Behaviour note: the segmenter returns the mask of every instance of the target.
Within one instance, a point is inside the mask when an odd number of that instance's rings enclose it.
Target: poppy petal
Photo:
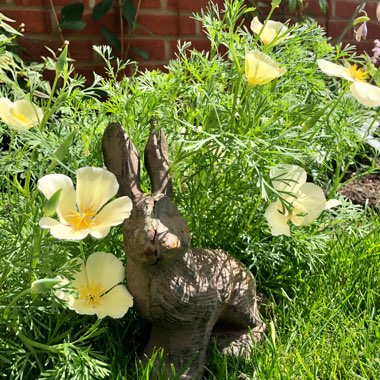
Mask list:
[[[107,293],[101,297],[101,300],[99,304],[96,308],[96,313],[99,319],[109,316],[113,318],[120,318],[124,316],[127,312],[129,308],[133,306],[133,298],[127,289],[125,285],[117,285]]]

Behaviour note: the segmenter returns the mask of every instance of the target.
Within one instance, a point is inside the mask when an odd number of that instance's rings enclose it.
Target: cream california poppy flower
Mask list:
[[[6,98],[0,98],[0,117],[2,121],[10,127],[14,129],[19,131],[23,130],[27,130],[35,126],[42,120],[43,114],[42,110],[37,106],[30,101],[25,99],[19,100],[13,102]]]
[[[335,200],[327,201],[321,188],[314,184],[306,182],[307,176],[305,170],[298,166],[283,164],[275,167],[270,170],[270,176],[274,189],[281,193],[282,198],[287,203],[288,209],[279,199],[269,205],[265,212],[265,217],[271,230],[272,235],[276,236],[283,235],[290,236],[290,230],[289,221],[298,226],[310,224],[315,221],[324,210],[339,205],[341,201]]]
[[[317,62],[321,71],[328,75],[342,78],[351,82],[350,91],[356,100],[360,103],[368,107],[375,107],[380,106],[380,88],[365,82],[368,75],[363,69],[358,68],[355,64],[348,67],[332,63],[323,59],[319,59]]]
[[[48,199],[59,190],[61,191],[56,211],[58,216],[59,221],[49,217],[42,217],[39,223],[42,228],[49,229],[51,234],[58,239],[79,240],[84,238],[89,234],[96,238],[102,238],[106,236],[110,230],[111,226],[115,226],[121,224],[125,219],[129,217],[132,209],[132,203],[129,197],[124,196],[107,203],[110,199],[116,195],[119,185],[114,174],[102,168],[88,167],[77,169],[77,184],[76,191],[70,178],[61,174],[52,174],[42,177],[37,184],[38,188]]]
[[[268,83],[274,79],[281,76],[285,74],[287,70],[279,64],[273,60],[267,55],[257,50],[254,50],[247,53],[245,57],[245,72],[247,80],[250,85],[262,85]]]
[[[273,41],[275,45],[279,43],[289,37],[286,34],[288,29],[285,25],[280,22],[273,21],[269,19],[263,29],[263,24],[259,21],[258,17],[254,17],[252,21],[250,26],[252,31],[256,34],[260,34],[260,38],[265,46],[270,45]]]
[[[77,295],[76,297],[63,290],[57,290],[55,293],[58,298],[64,300],[68,305],[70,309],[75,310],[78,314],[87,315],[96,315],[101,319],[107,316],[114,318],[122,318],[128,310],[133,304],[133,298],[127,289],[125,285],[119,284],[125,279],[125,271],[122,262],[111,253],[101,252],[95,252],[89,256],[86,263],[79,259],[81,266],[79,272],[75,273],[74,280],[71,285]],[[62,284],[67,283],[67,280],[63,280]]]

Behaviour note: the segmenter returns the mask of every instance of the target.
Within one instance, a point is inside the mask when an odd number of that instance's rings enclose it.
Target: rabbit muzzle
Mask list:
[[[158,221],[156,219],[153,224],[154,227],[149,230],[147,234],[150,241],[149,248],[145,250],[144,254],[147,261],[151,264],[155,264],[169,255],[177,253],[181,247],[181,243],[179,238],[175,234],[171,233],[167,227]]]

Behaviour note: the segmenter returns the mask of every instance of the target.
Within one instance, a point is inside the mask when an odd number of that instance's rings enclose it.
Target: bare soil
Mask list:
[[[339,192],[346,197],[351,200],[354,204],[366,205],[373,207],[380,207],[380,173],[364,176],[345,185]]]

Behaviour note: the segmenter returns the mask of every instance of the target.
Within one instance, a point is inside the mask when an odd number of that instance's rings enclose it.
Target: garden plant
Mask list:
[[[4,14],[0,19],[0,375],[12,379],[150,379],[155,371],[161,380],[169,376],[156,367],[165,354],[157,348],[150,359],[142,360],[142,353],[149,338],[149,325],[135,310],[124,272],[128,264],[123,245],[122,222],[129,219],[134,207],[129,196],[118,193],[120,186],[115,176],[104,165],[101,139],[109,123],[120,123],[139,152],[143,152],[150,130],[150,120],[154,117],[168,140],[174,202],[190,228],[192,248],[224,249],[245,265],[255,275],[257,290],[265,300],[260,310],[267,328],[260,343],[255,344],[248,357],[222,355],[213,339],[209,344],[204,372],[205,379],[376,379],[380,370],[380,231],[379,208],[353,204],[338,192],[348,180],[380,171],[378,152],[368,144],[368,136],[376,135],[380,106],[380,90],[376,82],[378,73],[368,57],[356,54],[353,46],[330,45],[323,29],[311,21],[286,25],[270,20],[280,1],[273,1],[271,11],[265,21],[241,0],[226,0],[223,10],[212,3],[197,17],[210,41],[210,52],[193,51],[189,43],[179,41],[177,58],[168,63],[167,72],[151,71],[124,76],[136,63],[115,58],[109,46],[93,46],[104,61],[106,75],[95,74],[91,84],[75,73],[75,63],[68,58],[69,45],[65,44],[59,52],[50,51],[43,63],[25,63],[17,53],[17,37],[21,34]],[[152,191],[148,174],[142,170],[140,187],[145,194]],[[55,79],[50,83],[43,79],[43,70],[53,70]],[[181,378],[181,368],[171,367],[171,378]]]

